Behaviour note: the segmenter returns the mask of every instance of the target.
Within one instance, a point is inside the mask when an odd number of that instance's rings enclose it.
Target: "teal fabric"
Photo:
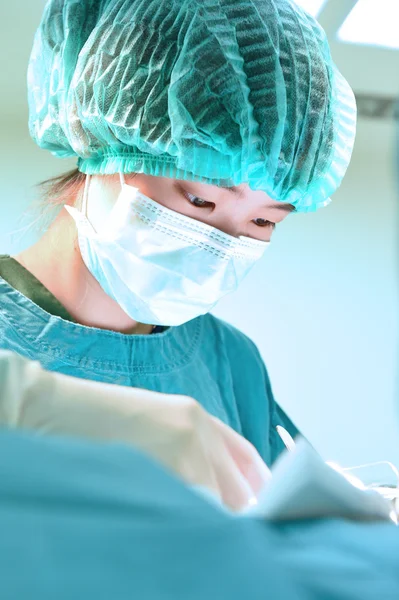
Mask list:
[[[267,598],[287,600],[297,596],[270,549],[274,535],[263,544],[261,530],[243,521],[237,521],[215,508],[142,455],[131,449],[108,445],[91,445],[70,440],[35,437],[31,435],[0,430],[0,529],[0,575],[2,600],[185,600]]]
[[[38,360],[45,369],[81,378],[175,394],[181,394],[193,397],[210,413],[221,419],[253,443],[267,464],[271,465],[284,448],[275,428],[280,423],[295,436],[298,431],[274,400],[265,365],[254,343],[246,336],[230,325],[209,314],[198,318],[178,327],[171,327],[162,333],[147,335],[126,335],[79,325],[48,313],[0,278],[0,348],[10,350],[33,360]]]
[[[147,458],[130,448],[113,445],[101,445],[0,430],[0,575],[2,600],[68,600],[75,599],[116,600],[207,600],[397,600],[399,587],[399,529],[389,524],[360,524],[336,521],[320,521],[274,525],[229,516],[208,503]]]
[[[28,82],[31,135],[38,145],[59,157],[77,156],[80,171],[91,174],[138,173],[199,181],[228,186],[248,183],[251,188],[265,191],[271,198],[291,203],[300,211],[310,211],[327,204],[332,193],[338,188],[349,163],[355,137],[356,109],[353,92],[333,63],[325,33],[315,19],[305,12],[292,0],[50,0],[47,4],[34,43],[29,66]]]
[[[55,315],[72,322],[74,320],[71,316],[58,300],[53,295],[40,281],[17,261],[8,255],[0,255],[0,277],[7,281],[11,285],[42,308],[53,315]]]

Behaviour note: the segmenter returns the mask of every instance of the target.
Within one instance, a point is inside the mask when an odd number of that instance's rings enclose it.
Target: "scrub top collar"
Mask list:
[[[0,318],[16,331],[28,353],[35,357],[39,356],[50,363],[55,359],[60,360],[70,365],[101,371],[111,371],[117,374],[135,373],[162,374],[182,367],[194,359],[201,342],[204,317],[199,317],[181,326],[169,327],[165,332],[148,335],[129,335],[85,326],[67,321],[59,317],[52,316],[0,278]]]

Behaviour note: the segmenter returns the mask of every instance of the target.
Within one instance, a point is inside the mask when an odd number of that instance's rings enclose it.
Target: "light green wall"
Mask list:
[[[276,232],[275,240],[262,261],[250,274],[241,290],[218,306],[215,314],[222,316],[247,332],[258,344],[269,368],[276,397],[323,454],[349,464],[388,458],[399,464],[398,390],[398,206],[399,194],[396,188],[393,157],[394,131],[392,124],[360,121],[353,159],[345,180],[330,206],[314,214],[291,216]]]

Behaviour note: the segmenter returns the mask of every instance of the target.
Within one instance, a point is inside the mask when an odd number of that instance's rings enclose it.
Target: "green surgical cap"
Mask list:
[[[59,157],[77,156],[79,171],[92,174],[139,173],[230,186],[246,183],[254,190],[264,190],[272,199],[292,203],[298,211],[310,211],[327,204],[331,195],[339,186],[350,161],[356,129],[356,107],[353,92],[332,61],[325,33],[315,19],[305,12],[292,0],[49,0],[34,42],[28,73],[31,135],[39,146]]]

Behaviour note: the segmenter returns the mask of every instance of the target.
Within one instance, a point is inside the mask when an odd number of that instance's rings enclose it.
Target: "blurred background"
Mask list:
[[[325,458],[333,459],[346,466],[388,458],[399,466],[398,292],[399,222],[399,161],[397,156],[399,116],[399,0],[296,0],[306,9],[316,15],[329,37],[333,58],[355,92],[359,109],[358,132],[352,161],[347,174],[331,205],[315,214],[290,216],[276,231],[272,245],[244,282],[240,290],[220,303],[214,314],[230,322],[252,338],[259,348],[269,371],[276,399]],[[20,219],[31,207],[36,195],[34,184],[75,167],[75,160],[60,160],[37,148],[29,137],[26,83],[26,70],[35,30],[39,23],[45,0],[30,0],[23,4],[0,0],[0,54],[2,61],[0,72],[0,159],[0,254],[13,254],[35,242],[36,232],[13,234],[22,224]]]

